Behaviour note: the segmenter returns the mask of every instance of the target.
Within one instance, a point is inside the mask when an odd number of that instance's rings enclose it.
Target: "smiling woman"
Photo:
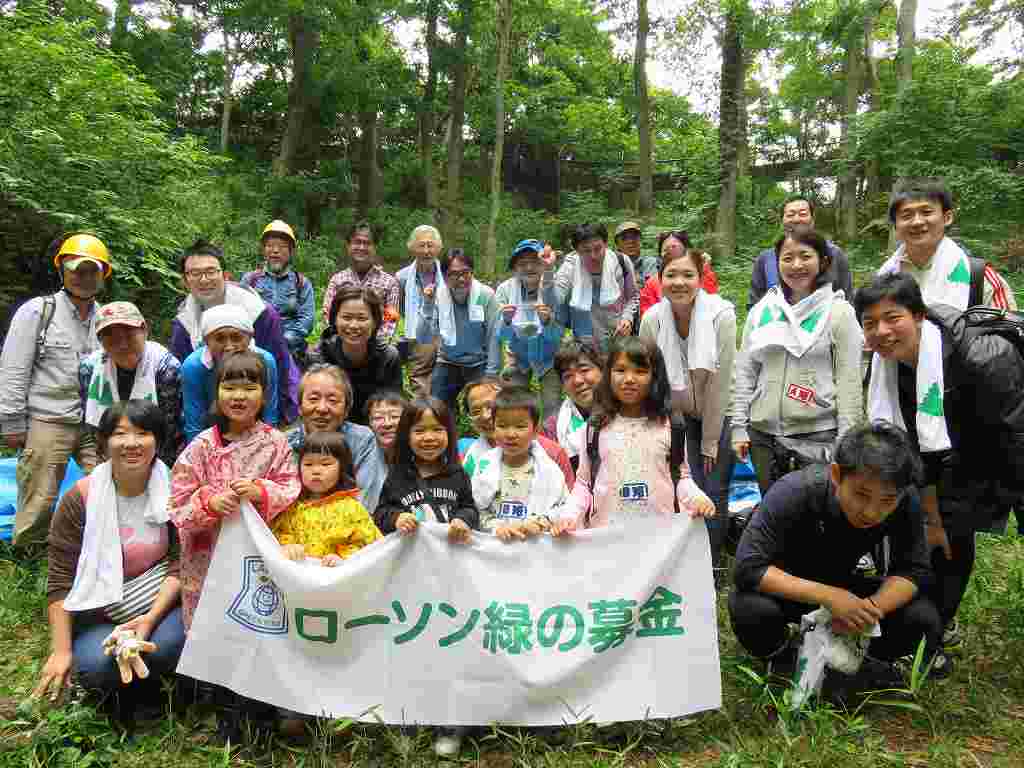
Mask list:
[[[397,350],[379,339],[378,331],[384,319],[380,298],[370,289],[347,286],[338,291],[333,300],[329,314],[330,322],[320,341],[310,349],[308,356],[310,364],[325,363],[336,365],[348,374],[354,394],[349,408],[350,418],[353,422],[364,425],[368,424],[366,402],[373,393],[382,389],[401,390],[401,363]]]
[[[69,682],[73,670],[89,688],[112,689],[151,673],[172,674],[185,641],[179,601],[178,555],[177,536],[167,513],[170,485],[167,467],[155,457],[166,428],[163,414],[155,404],[135,400],[111,404],[100,419],[97,432],[101,448],[110,457],[64,496],[55,514],[49,540],[47,587],[52,648],[33,695],[57,700]],[[119,666],[114,656],[104,654],[105,638],[118,631],[132,631],[136,640],[146,641],[138,664]],[[142,689],[137,682],[129,688],[120,687],[126,699],[142,692],[159,695],[159,689]],[[114,563],[102,553],[113,550],[123,553]],[[129,715],[135,707],[122,702],[122,712]]]

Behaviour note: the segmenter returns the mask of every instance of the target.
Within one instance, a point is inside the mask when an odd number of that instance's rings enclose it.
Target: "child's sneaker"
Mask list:
[[[452,729],[447,730],[434,741],[434,752],[439,757],[448,758],[455,757],[460,751],[465,728],[461,727],[457,727]]]

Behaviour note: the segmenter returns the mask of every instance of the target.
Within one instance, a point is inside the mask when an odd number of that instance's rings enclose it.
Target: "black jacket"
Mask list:
[[[871,528],[857,528],[851,525],[840,508],[826,466],[813,466],[806,469],[788,474],[773,485],[750,520],[737,547],[734,580],[738,590],[756,590],[767,568],[774,566],[794,576],[838,587],[845,587],[853,581],[852,576],[861,556],[874,550],[884,537],[890,536],[891,562],[888,575],[905,577],[922,589],[932,577],[926,545],[923,514],[917,492],[913,490],[906,494],[895,511],[879,525]]]
[[[445,523],[455,519],[462,519],[472,530],[479,527],[479,513],[475,506],[469,477],[460,465],[449,465],[439,474],[426,479],[420,478],[415,466],[397,465],[391,468],[382,489],[378,506],[374,514],[374,520],[383,534],[394,532],[398,515],[406,511],[416,515],[417,509],[423,512],[425,520]]]
[[[1016,491],[1024,490],[1024,361],[1012,342],[995,334],[977,335],[956,322],[962,314],[959,310],[942,305],[932,305],[926,317],[941,328],[943,342],[944,414],[952,448],[948,454],[923,454],[928,484],[939,484],[940,495],[977,495],[980,486],[993,484]],[[913,369],[900,365],[899,385],[901,410],[911,438],[916,445],[916,392]]]
[[[353,388],[353,397],[348,420],[363,425],[368,425],[368,415],[365,410],[365,403],[373,393],[385,389],[401,392],[402,386],[401,363],[397,349],[375,339],[371,340],[368,358],[363,365],[357,367],[345,355],[339,338],[335,333],[325,337],[310,349],[308,356],[309,364],[322,362],[336,365],[343,369],[349,377]]]

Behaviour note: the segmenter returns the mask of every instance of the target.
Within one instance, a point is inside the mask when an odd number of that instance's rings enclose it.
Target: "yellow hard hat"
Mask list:
[[[291,241],[293,248],[296,244],[296,240],[293,229],[285,222],[281,220],[272,220],[264,229],[261,236],[261,240],[270,234],[275,234],[282,235]]]
[[[92,260],[102,269],[104,277],[109,277],[112,270],[112,262],[107,247],[95,236],[88,234],[76,234],[67,238],[62,244],[54,259],[55,267],[60,270],[65,259],[69,257]]]

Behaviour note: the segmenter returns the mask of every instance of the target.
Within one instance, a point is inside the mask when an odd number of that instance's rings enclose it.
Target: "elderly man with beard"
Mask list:
[[[286,433],[290,445],[296,453],[303,447],[307,435],[319,432],[340,432],[352,454],[355,479],[363,506],[371,512],[376,509],[383,484],[387,474],[387,468],[377,447],[376,437],[370,428],[346,420],[353,402],[353,390],[347,374],[335,365],[319,363],[311,366],[300,380],[299,395],[301,423]]]
[[[276,309],[281,319],[284,337],[290,352],[297,363],[303,365],[307,343],[306,339],[312,331],[315,317],[314,290],[312,283],[303,275],[292,268],[291,263],[296,247],[296,238],[292,229],[285,221],[273,220],[264,229],[261,238],[261,245],[264,267],[243,275],[240,283],[254,289],[267,303]]]

